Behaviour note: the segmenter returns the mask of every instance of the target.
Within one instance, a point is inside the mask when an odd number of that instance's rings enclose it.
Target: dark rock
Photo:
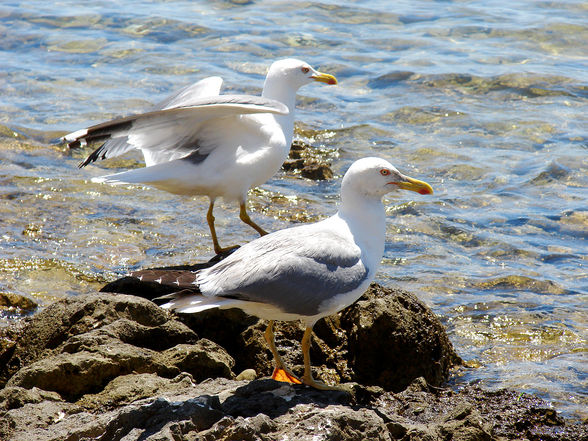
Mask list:
[[[289,157],[282,166],[283,170],[298,173],[303,177],[314,180],[324,180],[333,178],[333,173],[329,165],[316,149],[309,145],[299,140],[294,140],[291,146]]]
[[[28,319],[26,319],[15,321],[4,327],[0,327],[0,388],[2,385],[2,374],[3,367],[8,366],[8,362],[13,356],[17,348],[17,342],[22,334]]]
[[[191,373],[197,381],[220,376],[232,378],[233,359],[217,344],[205,339],[198,339],[195,333],[151,302],[134,296],[102,294],[98,295],[81,296],[55,303],[32,319],[24,331],[18,347],[4,370],[4,375],[10,375],[10,368],[17,370],[8,382],[8,386],[18,386],[27,388],[38,387],[48,391],[54,391],[69,400],[75,400],[85,394],[97,393],[116,377],[133,373],[154,373],[164,377],[173,377],[183,372]],[[52,331],[51,323],[57,324]]]
[[[29,312],[34,310],[38,307],[37,303],[27,297],[23,296],[13,293],[0,293],[0,309],[16,308],[22,311]]]
[[[235,371],[241,371],[245,369],[252,368],[259,372],[267,372],[271,367],[271,355],[263,337],[263,332],[265,328],[265,324],[255,317],[246,314],[238,309],[221,310],[215,309],[210,309],[197,314],[179,314],[178,319],[185,324],[202,338],[206,338],[213,341],[225,349],[235,359]]]
[[[319,321],[315,326],[312,338],[311,357],[316,377],[328,383],[350,381],[380,386],[393,391],[401,391],[416,378],[423,376],[430,385],[438,386],[447,380],[451,367],[461,363],[451,344],[441,323],[431,310],[413,295],[405,291],[388,289],[373,283],[370,288],[357,302],[336,315]],[[235,361],[235,371],[253,369],[262,376],[270,375],[273,369],[272,357],[263,336],[266,323],[237,309],[225,310],[212,309],[196,314],[179,314],[178,318],[201,337],[208,338],[227,350]],[[297,374],[301,374],[304,369],[300,344],[304,329],[299,322],[276,324],[276,342],[281,355]],[[143,296],[152,297],[151,284],[145,283]],[[198,268],[184,267],[191,271]]]
[[[0,392],[0,439],[8,441],[107,440],[144,441],[259,440],[291,439],[360,440],[500,441],[510,439],[576,441],[588,439],[588,427],[564,420],[540,398],[508,391],[488,392],[472,385],[457,391],[435,386],[444,379],[450,366],[459,361],[436,318],[414,295],[373,285],[363,298],[342,313],[316,323],[311,355],[319,377],[346,381],[346,391],[324,391],[262,379],[250,381],[232,381],[234,361],[213,339],[215,333],[232,348],[228,353],[239,353],[240,364],[271,371],[271,358],[263,340],[264,323],[235,311],[217,311],[211,316],[189,316],[196,332],[144,298],[117,294],[101,294],[61,300],[29,320],[20,335],[7,367],[0,366],[9,383]],[[298,323],[287,323],[277,327],[278,346],[295,369],[301,369],[299,342],[303,330]],[[418,374],[401,392],[390,377],[401,383]],[[387,364],[394,363],[409,373],[401,375]],[[402,358],[394,358],[394,351],[402,351]],[[359,377],[364,384],[349,383]]]
[[[355,304],[344,310],[341,316],[341,326],[347,332],[348,340],[349,365],[353,373],[353,380],[363,384],[377,385],[392,391],[403,391],[415,378],[424,377],[428,384],[438,386],[445,382],[452,367],[461,363],[461,359],[456,354],[441,323],[431,310],[413,295],[407,292],[387,289],[373,283],[370,288]]]
[[[308,179],[317,180],[325,180],[333,178],[333,173],[331,169],[327,164],[321,163],[315,163],[311,162],[309,163],[305,163],[304,167],[301,170],[301,176]]]

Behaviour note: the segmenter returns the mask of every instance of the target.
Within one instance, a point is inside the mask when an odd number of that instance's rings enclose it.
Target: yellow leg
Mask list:
[[[252,220],[251,219],[248,214],[246,210],[246,203],[244,202],[240,204],[240,219],[245,223],[249,225],[257,231],[260,235],[261,236],[268,234],[265,230],[264,230]]]
[[[273,355],[275,362],[275,367],[272,376],[273,380],[298,384],[302,383],[285,364],[279,354],[275,345],[275,337],[273,329],[274,325],[274,321],[270,320],[264,334],[265,339]]]
[[[322,382],[315,381],[312,375],[312,370],[310,360],[310,348],[312,331],[312,327],[306,327],[301,343],[302,350],[304,359],[304,374],[302,378],[302,382],[307,385],[315,388],[321,390],[345,390],[345,388],[340,386],[330,386]]]
[[[209,227],[211,234],[211,238],[212,236],[214,250],[217,255],[235,248],[239,246],[233,246],[224,248],[220,247],[217,236],[215,226],[214,227],[215,218],[213,214],[214,202],[211,198],[208,211],[206,216]]]

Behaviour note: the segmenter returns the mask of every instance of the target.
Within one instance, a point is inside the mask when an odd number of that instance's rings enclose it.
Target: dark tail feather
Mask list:
[[[190,271],[166,270],[156,270],[151,269],[133,272],[131,276],[125,277],[109,283],[99,291],[134,295],[152,300],[152,299],[181,291],[189,292],[195,294],[200,292],[197,286],[191,283],[195,278],[195,274]]]
[[[174,286],[181,289],[197,289],[197,285],[195,284],[197,273],[192,271],[178,270],[152,269],[146,269],[133,272],[129,275],[138,279],[143,282],[156,282],[160,284]]]
[[[229,253],[221,255],[217,255],[207,262],[190,265],[183,265],[161,268],[147,269],[135,271],[129,276],[124,277],[109,283],[99,291],[106,292],[135,295],[143,298],[152,299],[172,293],[186,290],[190,290],[193,294],[200,292],[197,286],[193,284],[196,278],[196,273],[200,270],[210,267],[228,255]]]

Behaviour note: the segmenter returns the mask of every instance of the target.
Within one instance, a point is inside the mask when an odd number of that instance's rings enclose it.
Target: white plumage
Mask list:
[[[341,204],[336,214],[320,222],[278,231],[249,242],[212,267],[190,273],[182,272],[166,278],[166,282],[182,288],[198,289],[201,293],[188,295],[183,294],[171,295],[172,299],[162,307],[186,313],[195,313],[212,308],[239,308],[251,314],[271,321],[265,335],[276,361],[276,375],[296,382],[296,377],[285,367],[275,347],[273,336],[273,320],[302,320],[307,327],[303,341],[303,352],[305,359],[305,372],[302,382],[318,388],[327,387],[314,381],[311,374],[308,347],[312,326],[321,318],[335,313],[356,301],[366,290],[376,274],[384,251],[385,235],[385,210],[381,200],[385,194],[399,188],[430,195],[434,190],[426,183],[403,175],[388,162],[379,158],[365,158],[355,162],[344,176],[341,187]],[[149,270],[131,274],[137,278],[147,273],[151,280],[162,279],[166,271]]]
[[[123,154],[132,149],[140,149],[144,154],[146,167],[96,178],[96,182],[146,184],[176,194],[209,196],[210,202],[207,217],[216,253],[224,251],[219,245],[214,225],[213,207],[216,198],[240,202],[240,219],[264,235],[265,231],[250,219],[246,209],[247,192],[251,188],[263,184],[277,172],[288,155],[293,133],[296,92],[300,87],[313,81],[336,85],[336,79],[331,75],[318,72],[306,63],[295,59],[287,59],[274,62],[268,72],[261,97],[242,95],[219,95],[222,83],[219,77],[206,78],[177,92],[159,104],[151,112],[117,119],[66,135],[63,139],[74,147],[86,142],[107,141],[82,162],[81,167],[100,159],[105,159]]]

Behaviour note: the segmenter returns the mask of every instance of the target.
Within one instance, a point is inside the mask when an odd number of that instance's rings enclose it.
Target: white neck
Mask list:
[[[385,214],[385,210],[380,197],[361,195],[352,191],[341,193],[341,203],[338,214],[348,225],[354,237],[355,242],[363,248],[366,252],[366,257],[373,268],[377,268],[383,256],[384,250],[386,225]]]
[[[262,95],[263,97],[279,101],[287,106],[289,110],[289,114],[285,115],[281,115],[273,114],[276,120],[288,138],[287,140],[288,147],[289,149],[292,138],[294,125],[294,118],[296,99],[296,91],[290,87],[284,87],[284,83],[278,78],[272,78],[268,77],[265,81]]]

